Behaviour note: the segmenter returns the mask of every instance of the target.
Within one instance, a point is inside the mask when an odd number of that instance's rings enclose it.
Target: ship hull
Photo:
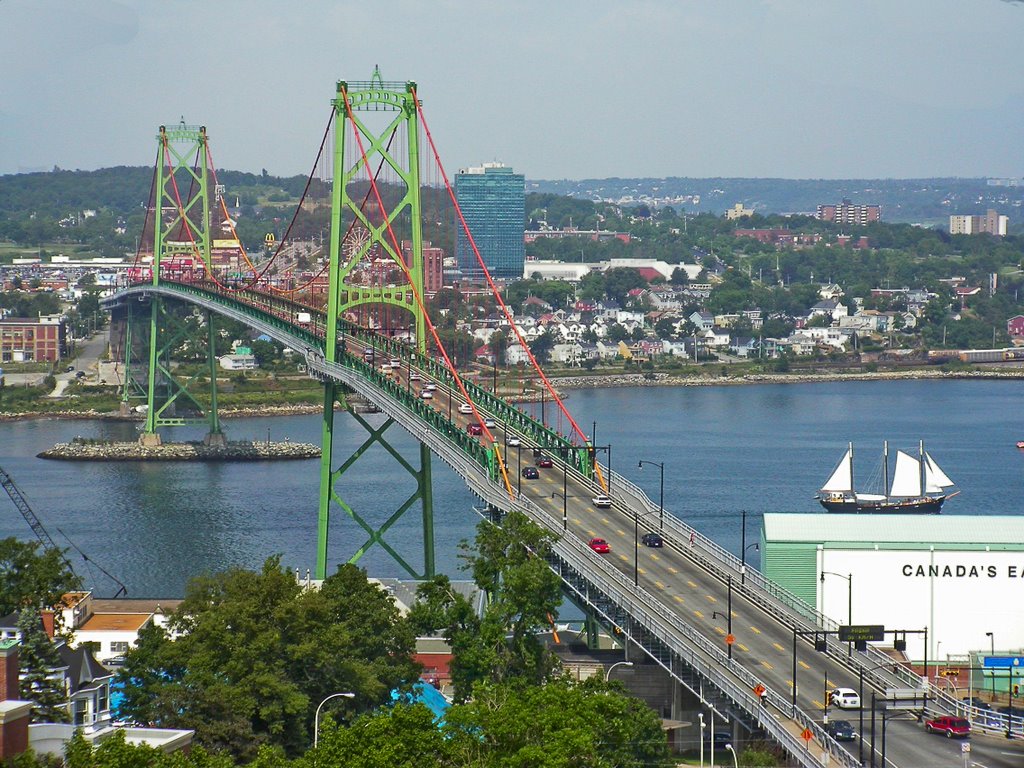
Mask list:
[[[938,514],[947,496],[929,497],[911,499],[882,499],[875,501],[859,501],[852,499],[844,499],[840,500],[818,498],[821,505],[829,512],[858,514],[863,513],[904,514]]]

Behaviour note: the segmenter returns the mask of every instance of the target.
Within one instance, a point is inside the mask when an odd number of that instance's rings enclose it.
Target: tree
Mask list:
[[[399,702],[392,706],[361,715],[346,728],[335,727],[332,720],[322,726],[319,744],[304,759],[311,766],[345,766],[349,768],[439,768],[452,765],[450,742],[434,722],[434,716],[424,704]]]
[[[612,299],[620,303],[624,303],[627,295],[630,290],[647,287],[647,283],[637,269],[626,267],[616,267],[607,270],[604,274],[605,284],[605,293]]]
[[[62,666],[61,658],[53,642],[44,630],[40,611],[32,606],[20,610],[17,624],[21,637],[19,656],[21,671],[19,694],[22,699],[33,702],[31,720],[35,722],[63,723],[69,721],[68,700],[61,680],[52,677],[54,670]]]
[[[20,541],[13,537],[0,540],[0,615],[8,615],[19,611],[25,607],[48,608],[57,605],[63,593],[80,588],[81,583],[65,560],[62,551],[55,549],[40,550],[42,546],[37,543]]]
[[[607,338],[611,341],[617,343],[626,340],[630,335],[628,330],[622,325],[618,323],[613,323],[607,330]]]
[[[556,658],[537,640],[537,631],[548,625],[560,602],[560,582],[542,557],[551,544],[553,537],[520,513],[513,512],[505,517],[500,527],[486,520],[479,523],[474,545],[462,544],[475,583],[491,597],[482,617],[477,616],[468,600],[453,593],[447,577],[440,576],[422,586],[418,592],[421,601],[412,609],[411,620],[420,632],[441,631],[454,650],[451,671],[457,701],[469,700],[480,683],[518,679],[529,685],[539,685],[548,680],[557,666]]]
[[[540,362],[548,362],[550,354],[555,345],[557,340],[554,334],[547,328],[542,334],[529,344],[530,350],[534,357]]]
[[[490,337],[488,345],[493,355],[497,365],[505,366],[506,360],[506,354],[509,342],[506,334],[502,331],[495,331]]]
[[[650,766],[667,768],[674,765],[658,715],[640,700],[623,694],[617,683],[608,684],[598,676],[579,682],[564,678],[553,679],[540,686],[531,686],[515,681],[478,686],[472,702],[454,706],[446,713],[445,733],[449,737],[453,764],[487,768],[503,766],[527,766],[545,768],[560,768],[564,766]]]
[[[419,666],[411,660],[416,638],[385,592],[367,581],[363,570],[344,564],[316,590],[303,590],[276,558],[267,559],[260,573],[238,569],[190,580],[184,601],[170,618],[169,633],[153,626],[142,631],[137,647],[128,651],[120,679],[133,682],[126,689],[122,712],[129,718],[168,727],[194,728],[198,742],[213,750],[227,752],[244,761],[252,760],[261,745],[275,746],[294,756],[308,744],[316,707],[330,692],[356,692],[358,702],[368,709],[389,700],[391,691],[418,677]]]

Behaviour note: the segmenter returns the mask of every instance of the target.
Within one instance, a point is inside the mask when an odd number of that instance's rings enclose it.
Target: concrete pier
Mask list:
[[[321,457],[320,446],[307,443],[255,441],[225,441],[223,445],[207,444],[196,442],[152,444],[147,445],[139,442],[115,442],[76,438],[70,442],[57,444],[52,448],[38,454],[38,458],[73,461],[256,461],[308,459]]]

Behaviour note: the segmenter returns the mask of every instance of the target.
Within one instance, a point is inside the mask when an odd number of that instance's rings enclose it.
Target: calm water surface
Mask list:
[[[748,543],[755,541],[763,511],[819,512],[813,497],[851,440],[855,443],[858,476],[866,482],[878,465],[883,440],[890,440],[890,449],[915,450],[919,439],[963,492],[947,503],[944,515],[1018,514],[1024,486],[1024,453],[1014,446],[1024,435],[1024,421],[1018,411],[1022,384],[1002,381],[895,381],[687,388],[609,389],[573,392],[567,404],[585,431],[597,421],[597,444],[612,445],[612,467],[635,481],[657,502],[660,476],[657,467],[636,468],[639,460],[665,462],[665,507],[739,554],[741,509],[748,513]],[[281,554],[284,564],[304,570],[314,566],[319,461],[244,464],[51,463],[34,457],[40,450],[77,436],[134,439],[135,424],[44,420],[0,424],[0,464],[11,474],[59,546],[71,542],[127,584],[132,596],[180,596],[189,576],[234,565],[256,567],[270,554]],[[338,493],[377,527],[412,493],[413,482],[382,449],[373,446],[338,484]],[[472,511],[473,497],[441,461],[434,461],[435,535],[439,570],[458,575],[457,542],[472,535],[478,518]],[[231,439],[265,439],[319,442],[318,416],[231,420],[225,426]],[[331,530],[331,563],[342,562],[365,541],[365,533],[336,509]],[[420,520],[411,513],[386,536],[418,568]],[[5,495],[0,495],[0,536],[32,537],[27,525]],[[405,576],[401,568],[377,547],[361,561],[373,576]],[[356,450],[366,435],[343,418],[336,463]],[[98,594],[112,594],[110,583],[75,554],[72,560]],[[414,443],[395,425],[387,434],[408,456],[417,456]],[[199,431],[177,430],[172,439],[195,439]]]

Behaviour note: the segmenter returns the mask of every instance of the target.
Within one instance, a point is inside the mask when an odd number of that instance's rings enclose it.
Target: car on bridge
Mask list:
[[[535,467],[531,466],[527,466],[522,469],[521,474],[523,478],[528,479],[537,479],[540,477],[539,472]]]
[[[606,554],[611,552],[611,547],[604,538],[595,537],[588,542],[588,546],[595,552],[599,554]]]
[[[477,422],[472,422],[467,427],[467,431],[469,435],[479,436],[483,434],[483,425]]]
[[[962,738],[967,738],[970,734],[970,724],[966,719],[949,716],[943,716],[925,721],[925,729],[930,733],[943,733],[949,738],[955,737]]]
[[[518,436],[514,435],[510,435],[508,438],[508,446],[513,447],[518,447],[522,445],[521,440]]]
[[[425,389],[420,392],[420,398],[424,400],[428,400],[433,399],[433,391]]]
[[[458,408],[458,412],[462,414],[472,414],[473,410],[472,406],[468,403],[463,402],[459,404]]]
[[[653,548],[662,548],[664,545],[664,541],[661,535],[655,532],[647,532],[641,538],[641,543],[645,546]]]
[[[599,494],[592,499],[593,506],[600,508],[610,508],[613,502],[610,496],[603,494]]]
[[[437,385],[433,382],[428,382],[424,384],[424,390],[431,391],[436,391]]]
[[[549,468],[553,467],[553,463],[551,459],[547,456],[541,455],[536,459],[535,463],[537,467],[544,468]]]
[[[850,722],[845,720],[831,720],[826,727],[826,731],[837,741],[855,741],[858,735]]]
[[[841,709],[860,709],[861,705],[861,700],[859,694],[851,688],[835,688],[830,695],[830,703],[835,706]]]
[[[422,380],[422,376],[418,373],[414,371],[411,371],[408,378],[410,382],[417,382]]]
[[[992,705],[978,697],[967,696],[962,698],[961,701],[968,706],[970,706],[980,710],[992,710]]]

